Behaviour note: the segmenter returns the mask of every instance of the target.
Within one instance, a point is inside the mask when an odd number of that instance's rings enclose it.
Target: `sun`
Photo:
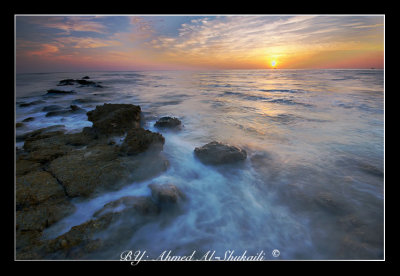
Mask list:
[[[276,60],[272,60],[271,63],[271,65],[272,67],[276,67],[277,63]]]

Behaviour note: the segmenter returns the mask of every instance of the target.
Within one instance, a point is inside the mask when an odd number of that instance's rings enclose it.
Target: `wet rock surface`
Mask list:
[[[175,129],[179,129],[181,126],[181,122],[178,118],[166,116],[167,117],[161,117],[154,125],[155,127],[162,128]]]
[[[233,146],[214,141],[201,147],[195,148],[194,153],[199,160],[205,164],[217,165],[233,163],[245,160],[247,157],[247,152],[235,146]]]
[[[103,134],[109,135],[116,134],[122,134],[131,129],[140,127],[140,115],[141,111],[140,106],[137,106],[129,104],[105,104],[101,106],[96,106],[96,109],[88,112],[87,115],[89,121],[93,122],[93,127]]]
[[[57,86],[62,86],[73,85],[78,84],[82,86],[91,86],[95,87],[102,88],[103,86],[93,81],[89,81],[90,77],[88,76],[86,76],[81,79],[65,79],[58,82]]]
[[[144,130],[143,128],[136,128],[128,131],[127,136],[126,136],[122,145],[120,151],[128,155],[135,155],[145,151],[158,152],[162,151],[165,140],[163,136],[158,133],[154,133],[148,130]]]
[[[102,241],[90,238],[92,234],[104,229],[120,216],[134,215],[141,217],[149,215],[157,215],[160,207],[152,197],[123,198],[104,207],[104,212],[92,220],[74,227],[70,231],[55,239],[43,240],[41,235],[45,229],[73,212],[75,207],[70,200],[75,197],[93,197],[101,193],[121,188],[125,184],[148,179],[165,171],[168,167],[168,161],[162,154],[164,138],[161,134],[151,132],[140,127],[140,106],[126,104],[105,104],[86,114],[93,123],[93,127],[86,127],[79,133],[65,133],[64,125],[57,125],[36,130],[20,136],[19,140],[24,142],[23,149],[17,152],[16,163],[16,201],[17,259],[48,259],[79,258],[101,247]],[[126,134],[125,141],[120,145],[109,142],[111,137],[117,134]],[[107,212],[107,210],[123,203],[127,207],[121,212]],[[135,227],[139,227],[141,219],[137,219],[138,223]],[[71,106],[71,110],[76,108]]]

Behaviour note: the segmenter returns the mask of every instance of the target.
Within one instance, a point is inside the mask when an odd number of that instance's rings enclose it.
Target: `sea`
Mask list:
[[[116,191],[110,191],[88,199],[72,199],[77,211],[44,230],[44,238],[54,238],[93,218],[93,214],[106,204],[125,196],[151,194],[148,183],[175,184],[188,198],[181,213],[165,222],[156,221],[150,222],[133,231],[126,230],[116,245],[100,252],[88,253],[82,259],[120,260],[123,251],[145,252],[145,260],[156,260],[168,252],[174,256],[194,255],[199,259],[208,252],[218,260],[227,260],[227,256],[258,256],[262,260],[384,260],[384,70],[292,70],[276,69],[272,70],[161,71],[93,72],[16,74],[15,109],[16,124],[29,117],[34,119],[15,129],[16,136],[51,125],[64,125],[67,132],[74,133],[92,125],[85,112],[47,117],[43,107],[55,105],[67,108],[73,104],[87,111],[105,103],[119,103],[140,105],[143,114],[144,128],[162,134],[165,138],[163,153],[171,164],[164,173],[146,181],[132,183]],[[247,152],[247,159],[241,164],[214,166],[202,164],[194,155],[194,149],[212,141],[218,141],[242,148]],[[158,130],[153,124],[162,116],[178,117],[184,125],[180,131]],[[57,86],[59,81],[65,79],[79,79],[88,75],[92,81],[99,82],[104,87]],[[56,96],[45,96],[48,89],[75,90],[75,94]],[[106,237],[114,229],[106,229],[102,235]],[[16,141],[15,146],[21,148],[24,142]]]

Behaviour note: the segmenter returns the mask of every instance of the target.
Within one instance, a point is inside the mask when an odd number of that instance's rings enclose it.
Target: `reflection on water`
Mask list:
[[[117,192],[109,193],[89,201],[77,202],[77,212],[49,229],[48,233],[55,236],[88,219],[106,203],[127,195],[149,195],[148,183],[174,183],[190,198],[179,216],[148,223],[132,232],[128,230],[118,236],[113,247],[106,251],[86,256],[92,258],[116,259],[123,250],[141,248],[155,258],[165,250],[173,250],[175,254],[187,254],[195,250],[200,254],[215,249],[221,256],[226,250],[245,251],[254,255],[262,250],[267,252],[265,259],[274,259],[269,252],[279,248],[281,259],[383,259],[383,70],[232,70],[227,71],[173,72],[99,72],[17,75],[16,122],[32,116],[36,119],[17,130],[17,135],[30,130],[54,124],[63,124],[73,132],[91,124],[84,115],[45,117],[44,107],[55,104],[67,107],[73,102],[87,111],[104,102],[137,104],[141,106],[145,116],[145,127],[155,132],[153,125],[157,118],[170,115],[181,119],[185,127],[179,132],[162,132],[166,139],[164,151],[171,165],[168,171],[147,183],[134,183]],[[244,164],[218,167],[205,166],[193,157],[193,149],[213,140],[225,142],[247,149],[248,157]],[[93,80],[102,82],[103,89],[79,88],[77,94],[43,99],[46,89],[54,88],[60,79],[77,78],[88,74]],[[115,226],[102,233],[103,237],[112,236],[112,232],[122,228]],[[22,108],[19,104],[36,100],[44,102]],[[120,221],[120,227],[129,225],[130,221]]]

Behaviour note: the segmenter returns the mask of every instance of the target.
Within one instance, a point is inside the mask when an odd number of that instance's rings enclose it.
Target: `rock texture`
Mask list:
[[[152,197],[140,198],[124,198],[117,202],[111,203],[104,207],[103,213],[97,215],[95,219],[74,227],[70,231],[55,239],[45,240],[41,239],[43,230],[73,212],[75,206],[70,202],[73,197],[91,197],[103,192],[117,189],[126,184],[151,178],[166,170],[169,163],[161,153],[165,138],[160,134],[151,132],[140,127],[140,106],[126,104],[105,104],[86,114],[93,123],[93,127],[85,127],[80,133],[66,134],[62,124],[33,131],[16,138],[24,142],[23,150],[18,150],[16,158],[16,223],[17,259],[79,258],[92,251],[97,250],[103,246],[102,240],[92,239],[93,234],[105,229],[116,219],[122,216],[140,216],[133,228],[139,227],[148,215],[157,215],[160,210],[157,202]],[[110,136],[127,134],[121,146],[110,142]],[[125,210],[116,212],[108,212],[119,204],[125,204]],[[72,112],[77,107],[71,106]]]
[[[233,163],[247,159],[247,154],[244,150],[237,147],[225,144],[219,142],[213,141],[201,147],[195,148],[194,152],[198,159],[202,162],[206,164],[216,165]]]
[[[162,117],[153,125],[156,127],[160,128],[164,128],[177,129],[181,127],[181,121],[177,118],[173,117],[170,117],[166,116],[168,117]]]
[[[88,112],[87,115],[89,121],[93,122],[93,127],[98,130],[102,134],[110,135],[114,134],[115,135],[122,134],[131,129],[140,127],[140,115],[141,111],[140,106],[137,106],[129,104],[105,104],[101,106],[96,106],[96,109]]]

